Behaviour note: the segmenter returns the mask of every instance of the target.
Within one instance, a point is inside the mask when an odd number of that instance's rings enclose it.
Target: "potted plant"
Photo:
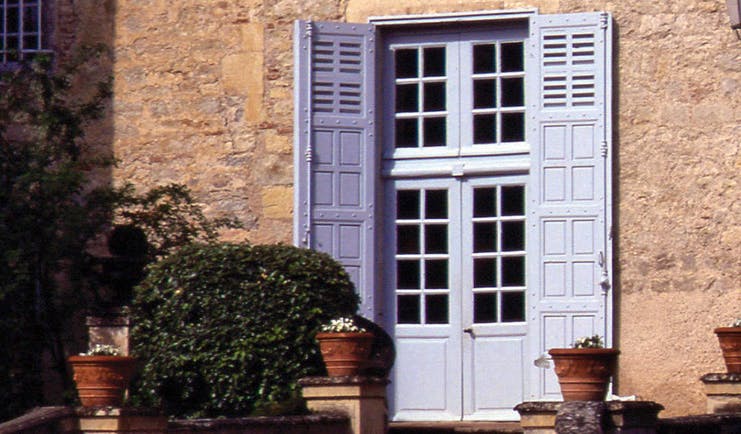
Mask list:
[[[554,361],[555,369],[559,382],[564,401],[604,401],[610,378],[615,370],[619,350],[604,347],[604,342],[599,335],[589,337],[584,337],[576,340],[572,348],[558,348],[550,349],[549,353]]]
[[[741,373],[741,318],[737,318],[730,326],[716,328],[714,331],[718,338],[728,373]]]
[[[113,406],[121,406],[123,399],[123,395],[135,371],[136,359],[130,356],[121,356],[119,348],[112,345],[105,345],[97,344],[87,352],[76,356],[69,356],[68,361],[72,368],[73,376],[81,403],[86,407]]]
[[[337,376],[358,375],[367,363],[374,338],[373,334],[358,326],[352,318],[341,317],[333,320],[329,323],[322,326],[316,337],[329,376]]]

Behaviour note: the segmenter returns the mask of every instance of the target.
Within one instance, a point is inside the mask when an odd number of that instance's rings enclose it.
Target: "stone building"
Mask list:
[[[363,296],[363,313],[383,324],[396,339],[400,358],[391,388],[392,414],[398,419],[515,418],[510,407],[523,400],[559,398],[552,372],[532,364],[548,347],[567,345],[579,335],[599,333],[622,352],[613,392],[661,402],[670,416],[705,411],[700,375],[724,369],[713,330],[741,314],[741,197],[739,193],[741,113],[741,43],[730,27],[722,0],[681,0],[672,2],[556,0],[223,0],[104,0],[21,0],[27,9],[42,12],[37,48],[50,48],[62,56],[78,44],[104,42],[113,48],[114,97],[109,117],[91,135],[98,147],[120,161],[106,178],[114,183],[129,181],[144,189],[171,182],[187,184],[211,216],[233,214],[245,225],[222,236],[259,243],[308,243],[336,254],[349,268]]]

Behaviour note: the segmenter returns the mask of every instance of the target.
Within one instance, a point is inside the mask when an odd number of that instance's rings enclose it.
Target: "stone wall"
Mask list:
[[[741,113],[738,96],[741,91],[741,43],[730,29],[724,2],[717,0],[640,1],[546,0],[235,0],[223,1],[111,0],[107,2],[75,2],[78,19],[87,18],[86,31],[96,35],[96,12],[114,14],[113,28],[97,33],[112,38],[116,57],[112,69],[115,80],[112,131],[108,143],[120,162],[113,174],[114,182],[131,181],[143,189],[170,182],[186,183],[211,216],[232,213],[244,222],[245,230],[225,232],[224,237],[262,242],[292,241],[293,156],[292,31],[295,18],[365,22],[369,16],[537,7],[544,13],[604,10],[612,13],[616,24],[615,89],[615,243],[617,256],[615,289],[616,341],[622,351],[617,392],[663,403],[667,416],[705,410],[700,375],[723,368],[712,329],[738,315],[741,296],[741,197],[739,193]]]

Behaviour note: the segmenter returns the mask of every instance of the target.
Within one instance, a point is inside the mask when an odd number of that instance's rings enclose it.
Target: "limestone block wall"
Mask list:
[[[369,16],[538,7],[542,13],[575,12],[602,10],[611,12],[615,21],[615,228],[615,341],[622,351],[617,392],[657,401],[666,406],[665,416],[704,411],[705,401],[699,376],[723,367],[712,329],[741,314],[741,151],[741,107],[741,43],[730,29],[723,0],[679,0],[668,2],[633,0],[207,0],[109,0],[105,2],[63,0],[57,3],[73,5],[86,33],[110,39],[116,57],[110,70],[115,78],[109,145],[120,163],[111,175],[114,182],[131,181],[143,189],[170,182],[186,183],[212,216],[230,212],[244,222],[245,230],[224,233],[225,238],[262,242],[291,241],[293,178],[293,74],[292,31],[295,18],[365,22]]]

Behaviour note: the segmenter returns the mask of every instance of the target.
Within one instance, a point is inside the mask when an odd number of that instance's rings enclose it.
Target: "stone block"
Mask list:
[[[123,315],[119,313],[111,313],[110,315],[102,316],[90,316],[86,318],[86,325],[88,329],[88,338],[90,347],[97,345],[112,345],[118,347],[121,351],[121,355],[129,356],[129,340],[130,318],[128,315]]]
[[[167,418],[156,411],[149,409],[108,407],[104,408],[85,408],[83,407],[76,410],[79,426],[79,433],[83,434],[126,433],[151,434],[163,434],[167,433]]]
[[[312,411],[344,413],[350,417],[351,434],[383,434],[387,432],[386,388],[388,382],[387,378],[360,376],[341,376],[337,377],[311,377],[300,379],[299,383],[302,387],[302,394],[307,403],[307,407]]]
[[[520,413],[522,427],[524,434],[576,433],[647,434],[655,433],[658,419],[658,414],[664,407],[652,401],[614,401],[598,402],[574,401],[566,403],[562,402],[546,402],[538,401],[520,403],[514,409]]]
[[[293,188],[286,186],[272,186],[263,189],[262,194],[263,216],[267,218],[276,219],[292,219],[293,203]]]
[[[715,373],[711,373],[701,377],[707,399],[707,413],[711,414],[728,413],[741,413],[741,374]]]

